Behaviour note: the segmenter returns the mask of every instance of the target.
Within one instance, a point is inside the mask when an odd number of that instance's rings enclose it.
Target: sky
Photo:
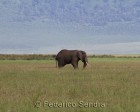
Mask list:
[[[58,53],[62,49],[74,49],[85,50],[89,54],[140,54],[140,0],[0,0],[0,54],[54,54]]]

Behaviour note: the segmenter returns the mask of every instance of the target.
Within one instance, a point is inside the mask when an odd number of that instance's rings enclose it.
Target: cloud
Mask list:
[[[128,0],[99,0],[68,0],[70,1],[64,0],[43,0],[39,1],[35,0],[6,0],[8,1],[2,0],[0,2],[0,35],[0,53],[56,53],[60,50],[64,48],[71,49],[81,49],[85,50],[89,53],[135,53],[139,53],[139,43],[134,43],[140,41],[139,34],[140,36],[140,9],[139,0],[128,1]]]
[[[44,54],[57,54],[60,50],[65,49],[74,50],[75,49],[80,50],[84,50],[89,54],[140,54],[140,42],[132,42],[128,43],[121,43],[109,44],[105,44],[89,45],[84,44],[72,45],[58,45],[54,46],[42,47],[34,49],[0,49],[0,53],[4,53],[9,54],[7,53],[16,54],[41,54],[39,53]]]
[[[75,0],[43,0],[39,1],[35,0],[10,0],[4,1],[6,0],[1,0],[0,3],[0,17],[1,15],[0,21],[3,22],[3,21],[8,22],[30,22],[38,20],[45,22],[47,20],[51,21],[52,20],[55,22],[62,24],[66,23],[79,24],[93,26],[102,26],[106,25],[111,22],[126,22],[135,21],[139,20],[140,16],[139,15],[140,4],[138,0],[110,0]]]
[[[121,43],[107,44],[96,45],[91,48],[93,48],[92,51],[96,54],[140,54],[140,42],[132,42],[128,43]]]

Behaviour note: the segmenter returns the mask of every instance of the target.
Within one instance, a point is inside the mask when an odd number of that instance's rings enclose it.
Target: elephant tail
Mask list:
[[[57,59],[56,61],[56,69],[57,67]]]
[[[58,62],[57,58],[58,57],[55,58],[56,64],[56,69],[57,67],[57,60]]]

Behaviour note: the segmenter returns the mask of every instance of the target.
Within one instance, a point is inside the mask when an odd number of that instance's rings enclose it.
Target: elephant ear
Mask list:
[[[82,52],[79,51],[78,54],[77,54],[79,59],[82,60],[83,55]]]

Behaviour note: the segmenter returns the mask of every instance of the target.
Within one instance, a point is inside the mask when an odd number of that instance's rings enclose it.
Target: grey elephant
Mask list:
[[[58,66],[59,68],[63,67],[67,64],[73,64],[71,65],[75,68],[74,69],[78,68],[78,63],[80,59],[84,64],[83,67],[84,68],[88,65],[88,61],[87,56],[85,51],[75,50],[68,50],[64,49],[62,50],[57,54],[55,60],[56,58],[56,66],[57,68],[57,63],[58,61]]]

